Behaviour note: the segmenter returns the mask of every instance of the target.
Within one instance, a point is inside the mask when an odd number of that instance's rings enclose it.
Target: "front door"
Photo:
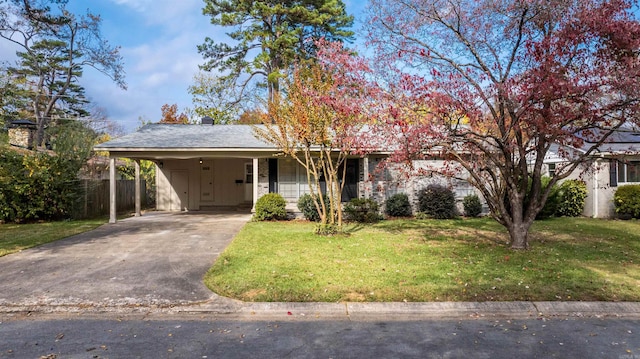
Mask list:
[[[170,180],[172,189],[171,194],[171,204],[170,209],[173,211],[179,211],[188,210],[189,188],[189,180],[188,171],[171,171],[170,176]]]
[[[347,159],[346,166],[345,181],[342,194],[342,201],[347,202],[354,198],[358,198],[359,167],[359,159]],[[341,177],[342,173],[343,172],[339,172]],[[342,171],[342,168],[339,170]]]
[[[200,182],[201,186],[200,199],[201,204],[212,204],[214,201],[214,190],[213,161],[207,160],[200,164]]]
[[[253,180],[254,182],[253,173],[253,163],[245,163],[244,170],[244,181],[245,185],[244,194],[244,198],[245,202],[252,202],[253,200]]]

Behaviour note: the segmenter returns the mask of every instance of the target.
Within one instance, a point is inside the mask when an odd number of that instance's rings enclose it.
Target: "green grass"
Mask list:
[[[314,225],[306,222],[254,222],[247,224],[206,275],[205,284],[216,293],[245,301],[327,301],[501,301],[524,300],[548,301],[565,300],[640,301],[640,221],[615,221],[580,218],[562,218],[536,222],[530,234],[531,247],[530,251],[513,251],[508,248],[506,231],[493,220],[485,218],[457,220],[403,220],[385,221],[375,225],[349,226],[350,235],[321,238],[312,234]]]
[[[74,235],[91,230],[105,223],[105,219],[95,219],[91,220],[81,220],[25,224],[0,224],[0,257],[9,254]]]

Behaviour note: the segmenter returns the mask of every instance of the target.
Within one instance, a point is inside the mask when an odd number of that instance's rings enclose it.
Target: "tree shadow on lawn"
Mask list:
[[[605,246],[620,248],[624,248],[635,253],[640,253],[640,222],[632,222],[616,220],[604,220],[581,218],[554,218],[541,221],[536,221],[530,233],[530,238],[534,241],[542,243],[549,242],[556,244],[576,245],[585,244],[601,248]]]
[[[434,229],[442,230],[451,229],[461,229],[461,228],[482,230],[499,231],[504,231],[504,227],[503,227],[491,218],[486,217],[478,218],[467,218],[459,217],[454,219],[427,219],[423,220],[413,219],[395,219],[387,220],[377,223],[376,227],[386,231],[398,233],[407,230]]]
[[[503,245],[508,243],[508,239],[505,229],[492,219],[488,218],[459,218],[447,220],[432,219],[424,220],[389,220],[378,223],[375,227],[389,233],[398,234],[412,232],[419,232],[423,237],[425,241],[462,240],[474,243],[487,241]]]

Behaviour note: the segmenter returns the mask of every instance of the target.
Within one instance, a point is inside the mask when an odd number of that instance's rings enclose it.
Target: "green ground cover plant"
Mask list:
[[[105,219],[94,219],[90,220],[80,220],[23,224],[0,224],[0,257],[9,254],[71,236],[91,230],[105,223]]]
[[[205,284],[218,294],[247,301],[339,302],[346,301],[508,301],[516,300],[565,301],[569,300],[640,301],[640,221],[601,220],[582,218],[555,218],[535,223],[531,233],[531,249],[527,251],[514,251],[508,248],[508,235],[500,225],[488,218],[449,220],[389,220],[373,225],[353,224],[346,227],[348,235],[321,237],[312,234],[313,223],[298,221],[288,222],[248,223],[205,276]]]

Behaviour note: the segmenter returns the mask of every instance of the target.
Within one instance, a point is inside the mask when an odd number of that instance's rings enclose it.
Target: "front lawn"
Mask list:
[[[0,224],[0,257],[9,254],[25,249],[64,238],[91,230],[105,223],[105,219],[94,219],[92,220],[81,220],[24,224]]]
[[[206,275],[205,284],[218,294],[246,301],[289,301],[296,302],[319,301],[504,301],[520,300],[553,301],[579,300],[586,301],[640,301],[640,222],[600,220],[583,218],[560,218],[536,222],[531,234],[531,251],[511,251],[506,244],[507,235],[500,225],[488,218],[456,220],[392,220],[373,225],[349,225],[349,236],[320,237],[312,234],[314,224],[299,221],[285,222],[254,222],[247,224]]]

